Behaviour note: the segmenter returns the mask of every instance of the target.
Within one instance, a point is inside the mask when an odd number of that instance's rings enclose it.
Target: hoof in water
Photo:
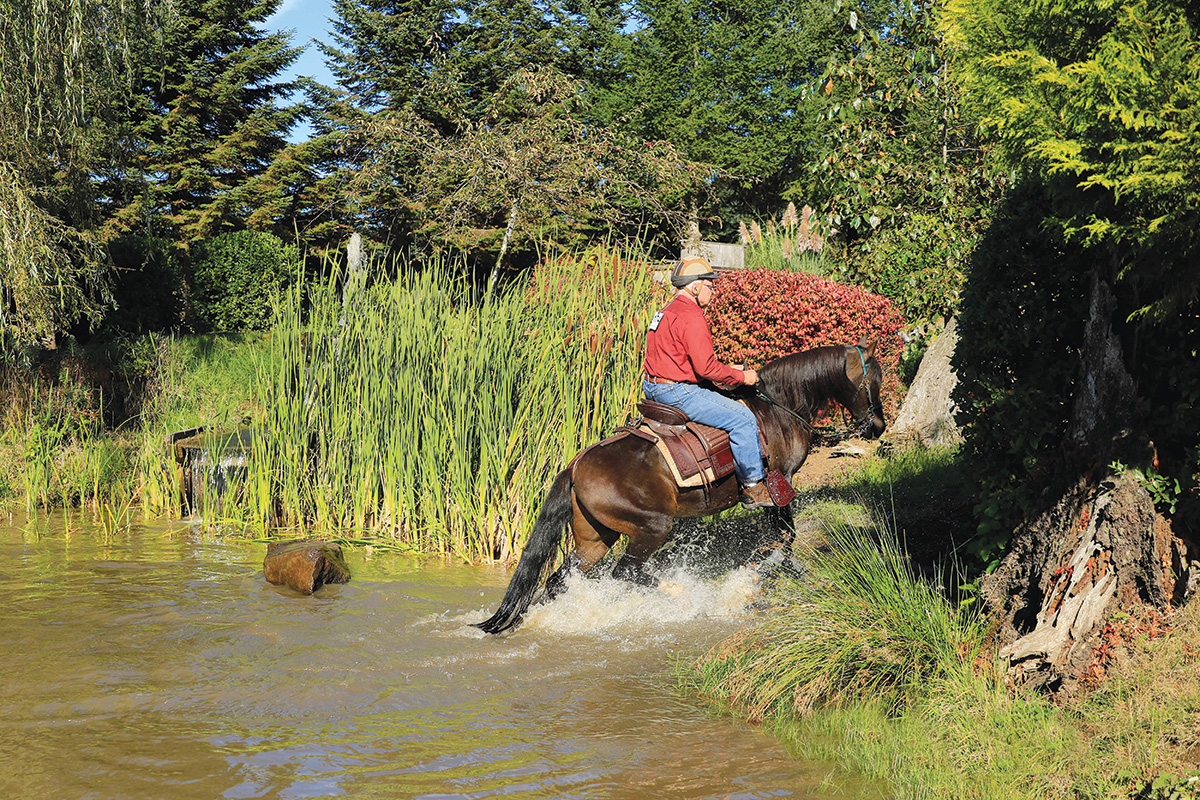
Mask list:
[[[678,598],[684,594],[685,591],[684,586],[674,581],[664,580],[658,584],[658,590],[663,592],[669,596]]]

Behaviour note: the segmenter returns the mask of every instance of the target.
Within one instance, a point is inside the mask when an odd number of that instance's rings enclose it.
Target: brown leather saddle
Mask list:
[[[677,482],[684,484],[695,476],[700,476],[700,484],[706,486],[730,474],[734,469],[734,462],[728,431],[693,421],[681,411],[671,406],[650,401],[642,401],[636,406],[643,416],[640,425],[634,425],[651,433],[662,443],[677,475]]]
[[[574,467],[587,451],[633,436],[653,444],[660,449],[679,487],[702,487],[707,500],[712,484],[726,477],[734,471],[734,462],[728,431],[692,421],[680,409],[651,401],[641,401],[636,406],[643,416],[616,429],[612,435],[580,452],[568,465],[574,478]],[[795,496],[795,492],[787,478],[779,470],[769,470],[765,480],[770,496],[777,506],[786,506]],[[767,451],[766,441],[760,429],[759,440],[763,453]]]
[[[703,485],[707,497],[711,484],[727,476],[734,471],[734,461],[728,431],[693,421],[678,408],[651,401],[642,401],[636,405],[643,418],[629,426],[652,434],[666,451],[665,455],[680,487]],[[769,470],[766,479],[769,494],[776,505],[787,505],[796,495],[789,482],[778,470]],[[767,445],[760,429],[758,436],[762,452],[767,453]]]

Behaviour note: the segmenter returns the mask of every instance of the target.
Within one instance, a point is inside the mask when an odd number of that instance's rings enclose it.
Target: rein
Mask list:
[[[777,401],[763,390],[760,386],[756,385],[755,388],[757,394],[771,405],[785,412],[793,417],[800,422],[803,427],[815,434],[816,430],[810,421],[801,416],[795,411],[783,404]]]

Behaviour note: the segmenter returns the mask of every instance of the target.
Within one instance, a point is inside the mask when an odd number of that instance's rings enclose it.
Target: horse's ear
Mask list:
[[[869,341],[868,337],[862,336],[857,342],[856,346],[863,351],[864,358],[869,359],[875,355],[875,346],[874,342]]]

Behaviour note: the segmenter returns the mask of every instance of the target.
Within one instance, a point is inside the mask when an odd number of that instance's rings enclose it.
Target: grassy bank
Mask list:
[[[956,494],[951,451],[919,451],[871,462],[859,474],[820,492],[820,500],[808,507],[809,538],[799,546],[809,571],[802,579],[776,583],[762,622],[720,644],[684,673],[685,688],[731,713],[762,721],[803,754],[884,783],[897,798],[995,799],[1048,798],[1192,798],[1198,784],[1185,782],[1200,761],[1200,606],[1194,603],[1177,612],[1165,625],[1161,619],[1128,620],[1112,636],[1114,647],[1105,678],[1089,696],[1057,702],[1006,688],[986,642],[986,622],[975,615],[973,605],[949,602],[945,587],[958,585],[944,574],[914,568],[903,549],[891,508],[907,508],[929,492]],[[890,483],[908,497],[881,491]]]
[[[54,507],[78,507],[98,513],[120,509],[126,512],[138,502],[151,514],[178,512],[173,473],[165,444],[168,432],[198,426],[226,429],[260,412],[261,404],[256,401],[255,364],[266,344],[260,335],[194,336],[151,335],[87,348],[68,346],[40,364],[4,370],[0,393],[0,508],[31,510]]]

